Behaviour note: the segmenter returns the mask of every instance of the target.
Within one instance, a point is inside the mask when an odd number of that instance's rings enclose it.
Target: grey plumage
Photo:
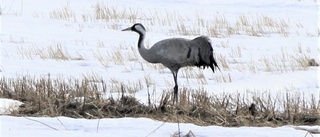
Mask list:
[[[144,45],[144,40],[146,31],[143,25],[138,22],[131,27],[121,30],[124,31],[133,31],[139,33],[138,48],[139,52],[142,57],[147,61],[151,63],[160,63],[170,69],[173,75],[175,84],[174,91],[174,100],[178,103],[178,91],[177,76],[178,72],[181,67],[190,66],[195,66],[205,68],[210,67],[214,73],[216,66],[220,70],[213,56],[213,50],[209,38],[205,36],[200,36],[192,40],[181,38],[173,38],[162,40],[154,44],[150,49],[146,49]]]

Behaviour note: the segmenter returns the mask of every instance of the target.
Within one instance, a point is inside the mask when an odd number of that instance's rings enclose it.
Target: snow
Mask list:
[[[49,117],[36,118],[30,117],[26,118],[22,117],[1,116],[1,121],[2,127],[1,134],[3,137],[26,136],[46,136],[50,137],[61,136],[67,136],[84,137],[88,136],[95,137],[106,136],[110,137],[129,136],[146,136],[150,133],[150,137],[157,136],[168,136],[172,135],[176,132],[177,124],[175,123],[166,123],[162,126],[163,122],[144,118],[105,118],[98,121],[97,119],[93,120],[83,119],[75,119],[64,117],[47,118]],[[215,126],[199,126],[192,124],[180,124],[184,136],[186,134],[190,131],[198,137],[208,137],[212,136],[219,137],[272,137],[276,136],[281,137],[302,137],[306,135],[307,131],[296,130],[292,127],[286,126],[274,128],[270,127],[228,127],[230,128]],[[319,128],[319,126],[307,127],[313,129]],[[152,133],[153,130],[159,128],[157,127],[161,126],[159,129]],[[33,121],[34,119],[43,123]],[[314,135],[312,136],[316,137],[319,135]]]
[[[279,22],[289,25],[286,30],[287,34],[276,33],[275,28],[262,27],[268,30],[261,36],[251,36],[242,31],[238,34],[228,35],[226,30],[222,30],[218,37],[210,37],[212,42],[216,57],[223,56],[230,67],[214,74],[209,69],[201,70],[194,68],[182,69],[178,75],[179,86],[194,89],[202,88],[213,94],[228,93],[244,93],[248,95],[267,92],[275,96],[282,93],[303,94],[307,97],[313,95],[318,101],[320,96],[319,67],[299,67],[293,58],[304,56],[318,60],[320,50],[318,42],[319,36],[319,0],[272,0],[266,1],[232,0],[227,1],[211,0],[202,0],[198,1],[184,0],[163,1],[157,0],[140,0],[132,1],[124,0],[112,1],[90,0],[71,0],[67,1],[59,0],[35,0],[31,2],[20,0],[1,1],[0,12],[1,26],[0,30],[1,52],[0,77],[15,78],[23,76],[29,76],[33,78],[46,77],[49,73],[51,78],[81,78],[88,76],[97,75],[106,81],[116,80],[125,84],[141,82],[143,86],[141,90],[133,95],[143,102],[147,100],[147,88],[145,79],[150,77],[151,87],[157,94],[155,98],[159,98],[163,90],[171,90],[173,86],[173,80],[172,75],[168,69],[162,69],[146,62],[140,57],[136,46],[138,35],[134,33],[119,31],[134,24],[128,19],[112,19],[108,20],[96,19],[94,6],[100,3],[119,10],[138,14],[134,22],[142,22],[147,29],[147,42],[150,46],[160,40],[173,37],[193,38],[199,35],[209,35],[208,29],[204,27],[199,27],[200,34],[180,35],[177,31],[177,27],[181,22],[189,29],[198,27],[198,17],[206,22],[214,21],[218,17],[225,19],[230,26],[235,26],[240,17],[245,17],[252,26],[260,18],[267,17]],[[1,136],[89,136],[146,136],[164,122],[143,118],[121,118],[117,119],[105,118],[100,120],[99,130],[97,133],[97,126],[98,120],[74,119],[65,117],[48,118],[16,117],[4,115],[17,108],[22,102],[7,99],[0,99]],[[185,135],[190,130],[198,137],[220,136],[227,137],[255,137],[259,136],[286,137],[301,137],[306,135],[306,131],[296,130],[290,126],[276,127],[243,127],[231,128],[215,126],[197,126],[193,124],[183,123],[181,129]],[[177,131],[177,123],[166,123],[149,136],[171,136]],[[49,48],[60,48],[68,55],[66,61],[42,56],[49,54]],[[65,11],[71,13],[71,17],[66,19],[53,17],[53,13],[59,13]],[[270,72],[266,70],[264,59],[269,60],[273,66],[283,66],[281,67],[272,67]],[[231,82],[221,82],[218,78],[231,76]],[[113,56],[117,51],[122,57],[122,61],[116,61]],[[30,119],[42,122],[57,129],[55,130]],[[204,77],[188,76],[203,73]],[[250,70],[249,66],[254,66],[254,71]],[[155,17],[154,21],[147,17]],[[320,126],[309,127],[315,129]],[[111,88],[106,93],[111,93]],[[103,64],[99,58],[104,60]],[[84,17],[88,17],[85,22]]]
[[[18,107],[23,104],[22,102],[15,100],[10,99],[0,98],[0,114],[11,114],[12,111],[17,110]]]

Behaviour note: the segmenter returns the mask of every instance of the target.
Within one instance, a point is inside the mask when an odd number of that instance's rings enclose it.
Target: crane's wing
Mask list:
[[[150,50],[152,50],[158,58],[158,62],[162,64],[170,69],[177,69],[181,67],[187,66],[191,66],[193,65],[199,60],[197,54],[197,50],[194,50],[192,46],[192,42],[190,40],[181,38],[170,38],[172,39],[168,39],[157,42]]]

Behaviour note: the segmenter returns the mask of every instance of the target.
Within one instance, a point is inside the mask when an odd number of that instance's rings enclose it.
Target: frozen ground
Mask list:
[[[81,0],[71,0],[67,1],[59,0],[52,1],[46,0],[36,0],[31,2],[22,0],[7,0],[1,2],[1,40],[1,59],[0,76],[7,78],[13,78],[27,76],[34,78],[45,77],[50,73],[50,77],[63,79],[70,78],[97,77],[109,82],[107,94],[114,90],[113,88],[120,83],[127,85],[136,85],[142,83],[134,95],[142,101],[146,101],[147,92],[146,83],[150,84],[150,88],[155,90],[154,99],[158,99],[163,90],[171,90],[173,86],[173,78],[169,70],[158,65],[150,65],[141,58],[137,50],[138,34],[120,31],[121,29],[129,27],[135,22],[142,22],[148,30],[146,42],[152,44],[162,39],[174,37],[182,37],[191,39],[199,35],[210,35],[216,57],[223,71],[214,74],[209,70],[202,70],[195,68],[186,68],[180,71],[178,77],[180,87],[196,89],[203,88],[209,92],[217,94],[225,92],[232,93],[244,93],[250,98],[255,95],[269,93],[273,95],[285,93],[294,94],[304,94],[307,100],[313,94],[319,101],[319,67],[308,67],[302,62],[312,58],[319,62],[320,47],[318,42],[319,34],[319,2],[311,0],[296,1],[292,0],[248,1],[245,0],[217,1],[204,0],[200,1],[182,0],[176,1],[138,0],[134,1],[122,0],[117,1]],[[62,126],[56,118],[31,118],[58,129],[54,130],[42,124],[20,117],[1,116],[1,136],[146,136],[163,122],[142,118],[101,119],[99,129],[96,133],[97,120],[72,119],[63,117],[59,118],[66,128]],[[307,133],[288,126],[275,128],[265,127],[251,127],[229,128],[213,126],[205,127],[196,126],[191,124],[181,124],[181,129],[185,133],[190,130],[198,136],[203,137],[215,136],[246,137],[268,136],[277,137],[302,137]],[[169,136],[176,131],[176,123],[167,123],[149,136]],[[108,6],[111,12],[103,18],[99,16],[98,5]],[[64,59],[52,55],[63,52]],[[0,108],[8,108],[2,101]],[[224,60],[227,66],[222,66]]]

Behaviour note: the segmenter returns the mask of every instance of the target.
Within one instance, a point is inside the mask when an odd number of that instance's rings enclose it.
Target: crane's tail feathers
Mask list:
[[[195,64],[197,67],[201,67],[202,66],[203,68],[210,67],[214,74],[214,67],[218,68],[221,73],[220,67],[218,66],[216,61],[214,57],[213,56],[213,49],[209,38],[205,36],[200,36],[192,40],[195,44],[195,45],[198,49],[199,52],[198,53],[199,61]]]
[[[220,72],[222,72],[219,66],[216,66]]]
[[[212,57],[212,61],[215,67],[217,67],[221,73],[221,70],[213,56]]]
[[[214,73],[214,67],[218,68],[218,69],[221,73],[221,70],[216,61],[213,57],[212,55],[210,67]]]
[[[221,70],[219,66],[215,65],[216,66],[210,65],[210,67],[214,73],[214,67],[218,68],[218,69],[221,73]]]

